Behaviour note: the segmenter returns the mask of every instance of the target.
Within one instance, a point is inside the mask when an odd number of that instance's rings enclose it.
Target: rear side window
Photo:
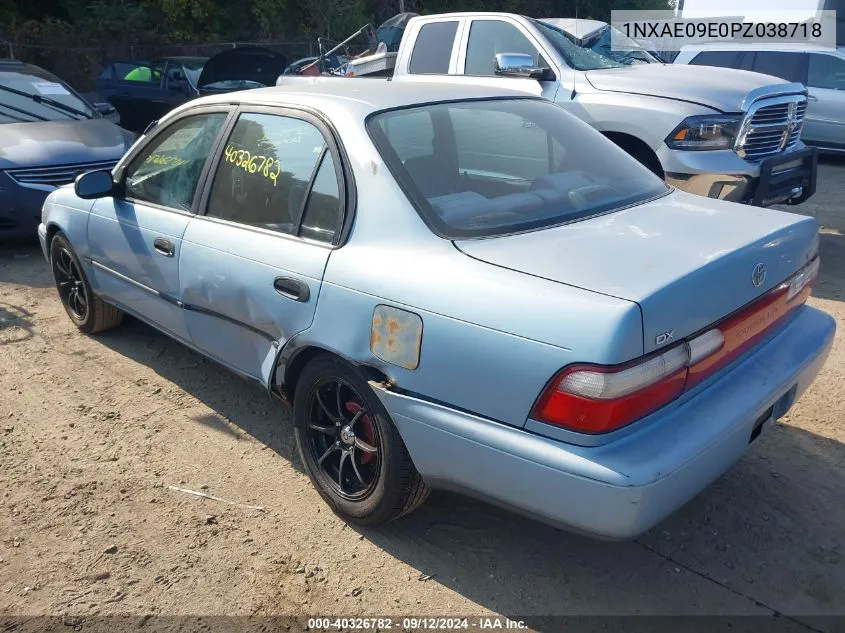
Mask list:
[[[337,174],[321,132],[308,121],[277,115],[250,113],[240,116],[224,146],[224,150],[215,172],[206,212],[208,216],[294,235],[300,234],[300,225],[304,224],[302,235],[330,242],[338,225],[339,205]],[[302,223],[303,211],[307,221]]]
[[[831,55],[819,54],[810,54],[807,85],[811,87],[838,90],[845,90],[845,59],[839,58]]]
[[[787,81],[806,83],[807,55],[803,53],[764,51],[758,51],[755,55],[753,71],[778,77]]]
[[[541,60],[537,49],[517,27],[509,23],[495,20],[474,20],[471,26],[467,49],[464,74],[476,76],[495,76],[495,55],[501,53],[513,53],[530,55],[534,61],[535,66],[547,66],[546,62]]]
[[[339,208],[340,204],[337,174],[331,153],[325,150],[305,205],[300,231],[300,236],[331,243],[339,226]]]
[[[368,129],[381,155],[430,228],[440,236],[450,239],[492,236],[546,227],[606,212],[652,198],[669,191],[663,181],[598,132],[550,102],[532,99],[504,99],[436,104],[380,113],[369,120]],[[410,155],[405,151],[409,137],[420,147],[430,148],[426,153]]]
[[[735,51],[704,51],[695,56],[689,63],[692,65],[711,66],[729,68],[741,68],[741,64],[744,53]]]
[[[422,26],[415,43],[409,65],[409,73],[414,74],[447,74],[458,24],[456,20],[426,24]]]
[[[130,63],[118,62],[113,65],[115,79],[126,81],[131,81],[145,83],[157,83],[161,80],[161,75],[159,71],[151,66],[146,64],[136,64]]]

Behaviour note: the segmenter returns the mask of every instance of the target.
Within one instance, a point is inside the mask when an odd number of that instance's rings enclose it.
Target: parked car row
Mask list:
[[[806,200],[815,190],[817,150],[800,141],[808,93],[805,85],[737,69],[664,65],[637,48],[630,56],[608,49],[606,26],[491,12],[409,17],[388,79],[284,75],[284,59],[257,49],[233,49],[206,61],[172,57],[146,65],[115,62],[101,76],[100,93],[147,94],[163,111],[138,106],[136,115],[155,116],[137,140],[61,83],[18,63],[0,74],[4,142],[0,144],[0,202],[37,190],[9,215],[20,229],[40,217],[36,232],[67,316],[80,331],[93,335],[119,325],[128,313],[291,404],[299,455],[318,493],[343,520],[369,526],[412,512],[434,487],[461,491],[563,527],[603,538],[631,538],[655,525],[716,479],[789,410],[819,372],[833,343],[835,321],[806,303],[820,267],[818,226],[813,218],[751,207]]]
[[[117,109],[124,127],[141,133],[151,123],[178,105],[198,96],[273,85],[279,75],[283,74],[287,66],[287,60],[285,56],[265,48],[254,46],[243,46],[224,51],[210,58],[194,57],[165,57],[148,62],[124,60],[113,60],[106,65],[96,81],[96,91]]]
[[[563,527],[603,538],[630,538],[653,526],[717,478],[793,405],[818,373],[831,347],[836,322],[806,302],[819,268],[818,226],[812,218],[691,195],[671,187],[600,132],[546,99],[503,87],[424,78],[420,81],[291,77],[284,86],[195,99],[166,114],[112,170],[91,171],[49,195],[37,233],[68,316],[81,331],[92,335],[119,325],[129,313],[292,404],[297,446],[306,471],[323,499],[346,521],[372,526],[403,516],[422,504],[431,488],[456,489]]]

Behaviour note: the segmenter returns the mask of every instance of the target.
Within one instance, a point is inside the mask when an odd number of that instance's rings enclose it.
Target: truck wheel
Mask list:
[[[332,510],[344,520],[361,525],[375,525],[393,520],[411,512],[427,498],[429,490],[414,466],[403,441],[385,409],[365,380],[352,366],[334,356],[324,355],[311,360],[305,367],[297,382],[294,399],[294,415],[296,440],[301,459],[314,486]]]
[[[80,330],[88,334],[98,333],[117,326],[122,322],[124,314],[121,310],[106,303],[93,292],[85,276],[81,265],[71,245],[63,233],[58,232],[52,240],[50,246],[50,262],[57,289],[63,305],[69,317]]]

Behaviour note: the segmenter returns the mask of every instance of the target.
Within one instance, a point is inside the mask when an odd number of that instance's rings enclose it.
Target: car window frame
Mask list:
[[[467,20],[464,27],[464,35],[459,52],[456,73],[462,76],[478,78],[503,78],[498,75],[470,75],[466,73],[466,62],[468,53],[472,27],[475,22],[502,22],[514,27],[535,49],[539,56],[539,61],[545,61],[548,68],[557,75],[553,66],[553,58],[545,45],[532,31],[517,20],[507,17],[478,16]],[[557,79],[549,79],[550,82]]]
[[[455,67],[456,57],[459,53],[465,28],[466,20],[459,17],[445,19],[432,19],[421,22],[414,35],[414,43],[407,58],[406,67],[406,71],[409,76],[431,77],[444,76],[448,76],[456,73]],[[412,72],[411,66],[415,53],[419,51],[416,46],[422,32],[427,26],[447,24],[456,23],[455,32],[448,55],[447,68],[445,72],[429,73]]]
[[[845,64],[845,58],[827,51],[810,51],[806,53],[807,55],[807,81],[806,85],[808,89],[819,90],[828,90],[836,92],[845,92],[845,87],[841,88],[834,88],[810,85],[809,82],[809,71],[812,60],[812,56],[819,56],[830,57],[838,61],[843,64]]]
[[[196,217],[245,230],[254,231],[334,250],[346,244],[355,215],[357,199],[354,177],[346,151],[334,126],[319,112],[310,108],[289,104],[272,105],[248,103],[239,103],[233,111],[229,119],[223,127],[222,133],[201,177],[203,181],[201,196],[195,199]],[[322,134],[327,150],[333,159],[338,186],[339,210],[339,224],[332,241],[327,242],[208,215],[207,213],[213,182],[219,163],[223,160],[224,148],[241,114],[262,114],[297,119],[313,125]],[[296,231],[300,232],[305,209],[324,155],[321,154],[311,173]]]
[[[158,123],[148,135],[142,136],[138,144],[130,150],[116,166],[113,172],[113,177],[117,185],[117,193],[112,197],[134,204],[140,204],[156,209],[189,216],[197,216],[201,194],[209,177],[209,170],[212,158],[221,147],[224,137],[224,133],[230,124],[236,108],[229,104],[217,104],[192,107],[180,112],[172,118]],[[190,210],[181,209],[126,196],[126,171],[128,167],[147,147],[181,120],[195,116],[215,113],[224,113],[228,116],[223,122],[207,159],[200,174],[194,193]]]
[[[764,50],[754,49],[750,65],[750,70],[755,73],[764,74],[775,77],[784,81],[801,83],[805,85],[808,79],[809,59],[808,53],[804,51],[769,49]],[[769,72],[762,71],[757,69],[758,59],[760,55],[768,55],[771,54],[776,54],[795,55],[801,57],[801,76],[797,79],[780,77],[780,75],[773,75]]]
[[[129,64],[138,67],[146,67],[150,69],[152,75],[154,68],[154,62],[139,61],[133,60],[118,60],[111,63],[112,71],[113,81],[118,82],[123,85],[142,86],[148,88],[162,88],[162,80],[146,82],[126,79],[125,76],[119,76],[116,72],[115,64]]]

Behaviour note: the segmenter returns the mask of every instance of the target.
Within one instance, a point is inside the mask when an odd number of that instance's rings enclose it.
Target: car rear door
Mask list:
[[[821,147],[840,150],[845,150],[845,58],[829,53],[809,53],[809,65],[807,83],[809,98],[804,130],[802,137],[805,141]]]
[[[268,383],[279,348],[294,334],[311,326],[327,260],[339,237],[346,197],[338,151],[325,124],[313,116],[299,111],[257,107],[240,109],[214,159],[201,204],[201,213],[191,219],[184,236],[180,266],[181,295],[192,342],[201,351],[243,374]]]
[[[116,175],[122,187],[121,195],[99,199],[93,204],[88,224],[88,244],[97,287],[110,300],[172,335],[183,340],[189,339],[180,296],[179,267],[183,234],[194,211],[197,189],[232,108],[217,107],[195,111],[163,126],[129,160]]]
[[[109,100],[120,113],[122,126],[135,131],[143,131],[151,121],[156,119],[174,107],[164,86],[163,71],[163,64],[151,64],[139,62],[118,62],[113,65],[113,78],[110,83]]]

